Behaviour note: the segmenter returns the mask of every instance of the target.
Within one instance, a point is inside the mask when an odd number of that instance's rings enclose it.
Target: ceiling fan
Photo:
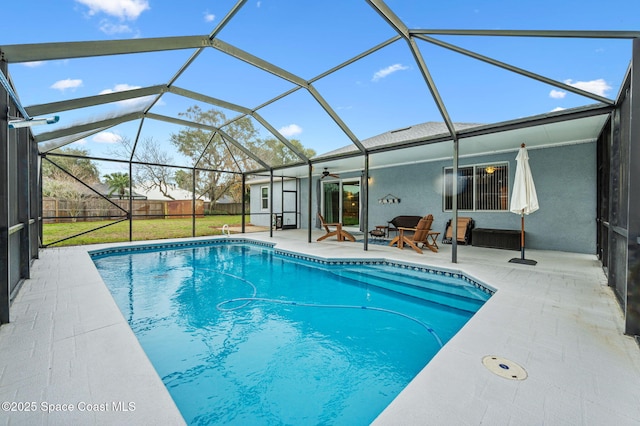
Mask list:
[[[322,175],[321,179],[323,179],[329,176],[335,178],[339,178],[339,175],[330,173],[328,170],[329,169],[325,167],[322,173]]]

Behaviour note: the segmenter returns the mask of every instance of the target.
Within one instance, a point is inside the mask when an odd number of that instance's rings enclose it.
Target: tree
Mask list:
[[[240,174],[224,172],[233,171],[242,171],[256,168],[257,163],[219,133],[212,134],[211,131],[186,127],[176,134],[171,134],[171,141],[179,152],[192,160],[197,169],[204,169],[208,171],[196,170],[196,196],[206,194],[213,203],[226,194],[238,202],[242,201]],[[194,105],[180,115],[192,121],[220,128],[231,138],[252,152],[268,165],[278,166],[300,161],[300,158],[276,138],[260,139],[258,131],[249,117],[244,117],[224,125],[228,121],[223,112],[213,109],[205,111]],[[181,188],[193,191],[193,169],[177,171],[174,176],[176,184]],[[315,150],[304,148],[299,140],[291,140],[292,144],[309,158],[315,155]]]
[[[189,191],[193,191],[192,177],[192,173],[179,168],[174,174],[174,179],[177,186],[182,189]]]
[[[49,154],[58,154],[69,155],[69,157],[49,155],[42,162],[42,173],[43,177],[42,184],[43,197],[55,198],[61,209],[66,211],[74,223],[84,210],[86,201],[96,196],[87,188],[76,180],[78,180],[88,185],[99,183],[99,172],[97,167],[89,158],[80,158],[89,155],[87,150],[76,148],[58,148]]]
[[[67,157],[50,155],[50,160],[57,164],[78,179],[88,184],[99,183],[99,172],[97,167],[89,158],[78,158],[89,156],[89,151],[78,148],[59,148],[51,152],[51,154],[61,154],[73,156],[74,157]],[[47,160],[43,160],[42,165],[42,173],[44,179],[51,179],[57,181],[73,181],[73,178]]]
[[[239,183],[239,175],[223,172],[232,170],[241,171],[253,162],[240,150],[227,141],[219,134],[212,135],[210,131],[194,128],[186,128],[171,136],[171,141],[180,153],[193,160],[193,164],[199,168],[211,170],[207,172],[196,171],[196,194],[206,194],[213,203],[230,192],[231,188]],[[258,133],[249,117],[244,117],[224,127],[224,132],[236,141],[245,146],[250,146],[251,142],[257,140]],[[221,111],[212,109],[205,112],[196,105],[179,114],[189,120],[219,128],[227,121],[225,114]],[[181,188],[192,190],[192,171],[184,171],[176,181]]]
[[[72,222],[76,222],[78,217],[85,211],[88,202],[97,198],[92,192],[75,180],[62,180],[48,179],[43,181],[43,197],[51,197],[56,199],[56,212],[60,212],[62,217],[66,217],[62,212],[67,212],[68,216],[72,218]]]
[[[171,157],[167,152],[163,151],[159,143],[151,137],[147,137],[139,142],[133,155],[133,159],[141,164],[135,164],[133,171],[133,182],[138,186],[147,191],[157,188],[163,195],[171,199],[175,199],[170,192],[171,187],[175,184],[171,168],[160,166],[158,164],[169,164],[173,161]],[[112,154],[119,157],[129,157],[133,149],[133,144],[130,139],[123,137],[119,147],[112,151]]]
[[[123,199],[126,194],[128,194],[129,190],[130,182],[128,174],[119,172],[115,172],[104,176],[105,182],[109,187],[109,196],[116,192],[119,194],[119,198]]]
[[[272,166],[279,166],[301,161],[301,160],[296,154],[280,141],[274,138],[269,138],[258,142],[253,148],[253,151],[268,164]],[[299,140],[291,139],[290,144],[294,146],[297,150],[308,158],[310,158],[316,155],[315,150],[306,148],[303,146]]]

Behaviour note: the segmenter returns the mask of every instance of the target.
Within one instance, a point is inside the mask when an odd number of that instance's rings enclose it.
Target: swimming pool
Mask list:
[[[267,245],[248,244],[241,241],[220,240],[198,243],[148,246],[92,252],[92,257],[103,279],[188,424],[369,424],[486,301],[492,292],[488,287],[462,276],[384,261],[347,260],[332,262],[277,251]]]

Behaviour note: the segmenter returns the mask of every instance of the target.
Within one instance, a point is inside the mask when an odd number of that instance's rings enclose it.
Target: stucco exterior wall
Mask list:
[[[530,163],[541,209],[525,217],[526,243],[527,248],[596,254],[596,146],[594,142],[549,148],[529,149]],[[369,228],[373,229],[375,225],[383,225],[397,215],[425,215],[431,213],[434,217],[433,229],[442,232],[452,213],[443,211],[443,169],[452,165],[450,160],[429,162],[375,170],[375,164],[371,163],[369,194]],[[492,212],[470,211],[459,211],[459,216],[469,216],[473,218],[477,228],[520,229],[520,216],[508,211]],[[509,162],[509,198],[515,176],[517,151],[490,155],[461,158],[459,162],[460,167],[493,162]],[[300,186],[301,214],[300,227],[307,228],[307,207],[308,185],[306,179],[302,179]],[[312,224],[317,227],[315,215],[319,208],[316,195],[317,182],[313,181]],[[377,200],[390,193],[402,200],[400,204],[379,204]],[[253,194],[259,194],[259,188],[252,188],[252,211],[255,202]],[[360,175],[341,173],[343,179]],[[273,191],[279,193],[277,185]]]
[[[250,185],[250,215],[249,222],[256,226],[268,226],[271,222],[269,213],[269,209],[262,209],[261,188],[264,186],[269,187],[269,183],[262,183],[260,184],[254,184]]]
[[[272,222],[269,208],[262,210],[261,188],[265,187],[269,188],[270,185],[268,181],[251,185],[250,210],[250,223],[256,226],[269,226]],[[274,213],[279,214],[283,211],[283,182],[278,178],[274,179],[273,192],[270,196],[273,202],[273,209]],[[284,211],[295,211],[293,195],[284,195]],[[288,191],[296,191],[296,181],[290,179],[284,181],[284,189]],[[294,214],[286,213],[283,219],[285,225],[295,224],[295,219]],[[306,198],[301,198],[299,193],[297,202],[298,206],[296,211],[300,212],[300,206],[301,200],[306,200]],[[306,222],[301,226],[299,222],[297,227],[306,227]]]

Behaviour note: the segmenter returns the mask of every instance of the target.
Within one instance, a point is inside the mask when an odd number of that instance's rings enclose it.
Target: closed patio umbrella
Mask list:
[[[538,263],[534,260],[525,259],[524,216],[537,211],[539,207],[536,191],[530,167],[528,154],[524,143],[523,143],[516,158],[517,164],[510,206],[510,211],[521,215],[521,257],[511,259],[510,262],[534,265]]]

